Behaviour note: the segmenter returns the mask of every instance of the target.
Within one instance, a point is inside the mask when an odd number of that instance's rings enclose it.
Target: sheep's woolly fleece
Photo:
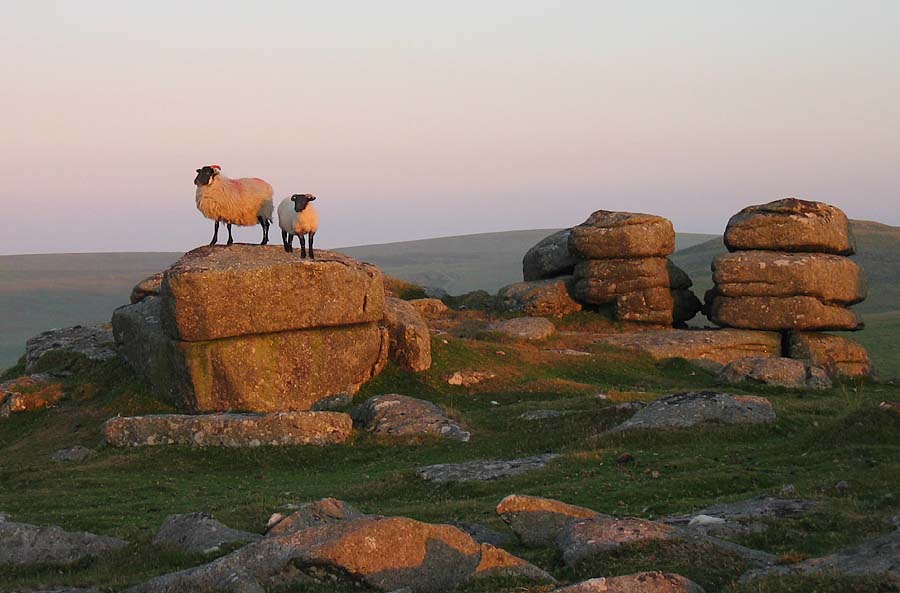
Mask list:
[[[313,204],[309,202],[303,211],[298,213],[294,211],[294,204],[290,198],[286,198],[279,203],[278,211],[279,227],[287,233],[301,236],[307,233],[314,233],[318,230],[319,220],[318,214]]]
[[[240,226],[253,226],[259,223],[259,216],[271,222],[273,211],[273,188],[262,179],[250,178],[230,179],[221,174],[212,178],[208,185],[196,187],[196,206],[206,218]]]

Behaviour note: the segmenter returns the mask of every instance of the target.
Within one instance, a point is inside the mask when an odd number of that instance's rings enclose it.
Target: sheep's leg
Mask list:
[[[262,239],[260,245],[264,245],[268,244],[268,237],[269,221],[262,217],[258,217],[258,221],[261,227],[263,232]]]
[[[213,245],[217,244],[218,239],[219,225],[220,224],[218,220],[216,220],[214,226],[214,233],[211,241],[209,245]]]
[[[286,251],[292,253],[293,251],[293,246],[294,234],[289,234],[288,233],[285,247]]]
[[[233,242],[232,231],[232,225],[231,223],[227,223],[228,237],[227,245],[232,245],[234,241]]]
[[[301,233],[302,234],[298,234],[300,243],[301,251],[301,258],[306,258],[307,256],[306,248],[305,235]]]
[[[310,232],[309,235],[309,249],[310,259],[315,259],[315,257],[313,245],[313,241],[315,234],[315,232]]]
[[[289,252],[290,250],[288,246],[288,234],[286,231],[282,230],[282,235],[283,245],[286,252]]]

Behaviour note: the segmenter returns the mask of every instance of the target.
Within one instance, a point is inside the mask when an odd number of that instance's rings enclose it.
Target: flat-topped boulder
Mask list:
[[[575,268],[572,292],[577,301],[598,305],[612,302],[621,295],[643,289],[669,287],[670,283],[667,258],[663,257],[646,257],[633,259],[621,258],[590,260],[579,263]]]
[[[718,292],[725,296],[734,297],[772,296],[777,297],[810,296],[827,303],[850,305],[860,302],[865,299],[867,291],[866,279],[860,266],[848,258],[829,254],[776,252],[768,251],[743,251],[717,256],[712,262],[713,278]]]
[[[600,210],[593,213],[584,223],[571,229],[569,237],[569,251],[575,256],[585,259],[640,258],[647,257],[664,257],[674,252],[675,242],[674,229],[670,221],[662,217],[640,213],[618,212]]]
[[[726,247],[731,251],[750,250],[831,253],[839,255],[851,255],[856,250],[846,215],[839,208],[823,203],[791,198],[786,198],[765,204],[749,206],[731,218],[727,225],[724,237]]]
[[[287,253],[279,246],[230,245],[201,247],[187,253],[165,272],[160,293],[162,301],[161,320],[164,331],[172,339],[191,342],[279,332],[378,322],[384,315],[384,289],[382,275],[378,268],[335,252],[318,251],[316,260],[298,258],[296,253]]]
[[[102,430],[106,444],[115,447],[127,447],[165,445],[186,445],[198,447],[250,447],[263,446],[329,445],[345,442],[352,434],[352,420],[349,415],[335,412],[286,412],[270,414],[240,414],[230,413],[191,415],[165,414],[131,417],[114,417],[103,425]]]
[[[597,338],[597,342],[646,354],[657,360],[681,358],[721,367],[735,360],[751,356],[758,357],[773,357],[781,355],[781,335],[775,332],[728,329],[719,330],[662,330],[610,335]]]
[[[388,331],[372,323],[244,336],[201,342],[176,341],[166,337],[160,326],[160,297],[148,297],[137,304],[121,307],[113,313],[113,329],[120,352],[134,369],[148,379],[158,393],[194,412],[237,411],[257,412],[300,411],[309,410],[318,403],[338,396],[349,397],[381,371],[388,359]]]
[[[708,318],[719,326],[770,331],[859,330],[865,326],[857,313],[842,306],[832,305],[810,296],[772,297],[762,296],[732,297],[721,295],[714,290],[707,294]]]
[[[573,276],[562,276],[556,278],[516,283],[504,287],[499,290],[498,294],[501,305],[505,311],[535,316],[549,316],[560,317],[582,310],[582,305],[573,299],[568,288],[573,280]]]
[[[792,358],[806,361],[810,364],[823,367],[831,376],[852,378],[870,376],[873,372],[873,367],[866,349],[860,344],[849,338],[821,333],[799,332],[791,332],[789,336],[789,353]]]
[[[552,278],[571,274],[574,267],[579,260],[577,256],[570,252],[569,245],[570,230],[566,229],[555,233],[543,239],[527,251],[523,259],[523,277],[526,282]]]
[[[628,420],[608,432],[612,433],[642,429],[670,429],[685,428],[708,424],[752,424],[769,423],[775,421],[776,414],[772,405],[767,399],[755,396],[746,396],[715,392],[686,392],[667,396],[651,403],[640,410]]]

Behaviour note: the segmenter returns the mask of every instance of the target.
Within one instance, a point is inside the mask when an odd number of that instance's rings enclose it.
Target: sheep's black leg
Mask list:
[[[234,241],[233,242],[232,231],[232,225],[231,223],[227,223],[228,237],[227,245],[232,245]]]
[[[285,248],[287,252],[293,252],[293,245],[294,235],[292,234],[288,234],[286,243]]]
[[[306,258],[307,256],[305,239],[305,235],[301,233],[302,234],[298,234],[300,243],[301,251],[301,258]]]
[[[286,231],[282,230],[282,235],[283,245],[286,252],[290,251],[289,250],[288,245],[288,234]]]
[[[266,245],[268,242],[268,229],[269,221],[263,217],[258,217],[257,219],[262,229],[262,240],[260,245]]]
[[[213,245],[217,244],[219,228],[219,222],[220,221],[216,220],[214,226],[214,233],[211,241],[209,245]]]
[[[313,245],[313,241],[315,234],[315,232],[310,232],[309,235],[309,249],[310,259],[315,259],[315,257]]]

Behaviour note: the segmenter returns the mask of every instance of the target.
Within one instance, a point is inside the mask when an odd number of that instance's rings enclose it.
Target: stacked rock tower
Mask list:
[[[839,209],[824,203],[787,198],[766,204],[747,207],[730,219],[723,238],[730,253],[716,257],[712,264],[714,287],[706,295],[707,314],[712,322],[724,327],[783,332],[783,356],[803,359],[830,370],[832,375],[861,376],[871,372],[867,354],[862,347],[847,338],[814,333],[826,330],[859,330],[864,326],[858,315],[847,307],[865,300],[867,289],[863,270],[847,257],[856,251],[847,216]]]
[[[612,305],[617,320],[668,326],[691,319],[699,308],[699,302],[688,289],[691,281],[667,259],[675,248],[675,233],[670,220],[654,215],[600,210],[594,213],[582,224],[571,229],[568,239],[569,253],[579,260],[575,266],[570,290],[574,300],[587,305]]]

